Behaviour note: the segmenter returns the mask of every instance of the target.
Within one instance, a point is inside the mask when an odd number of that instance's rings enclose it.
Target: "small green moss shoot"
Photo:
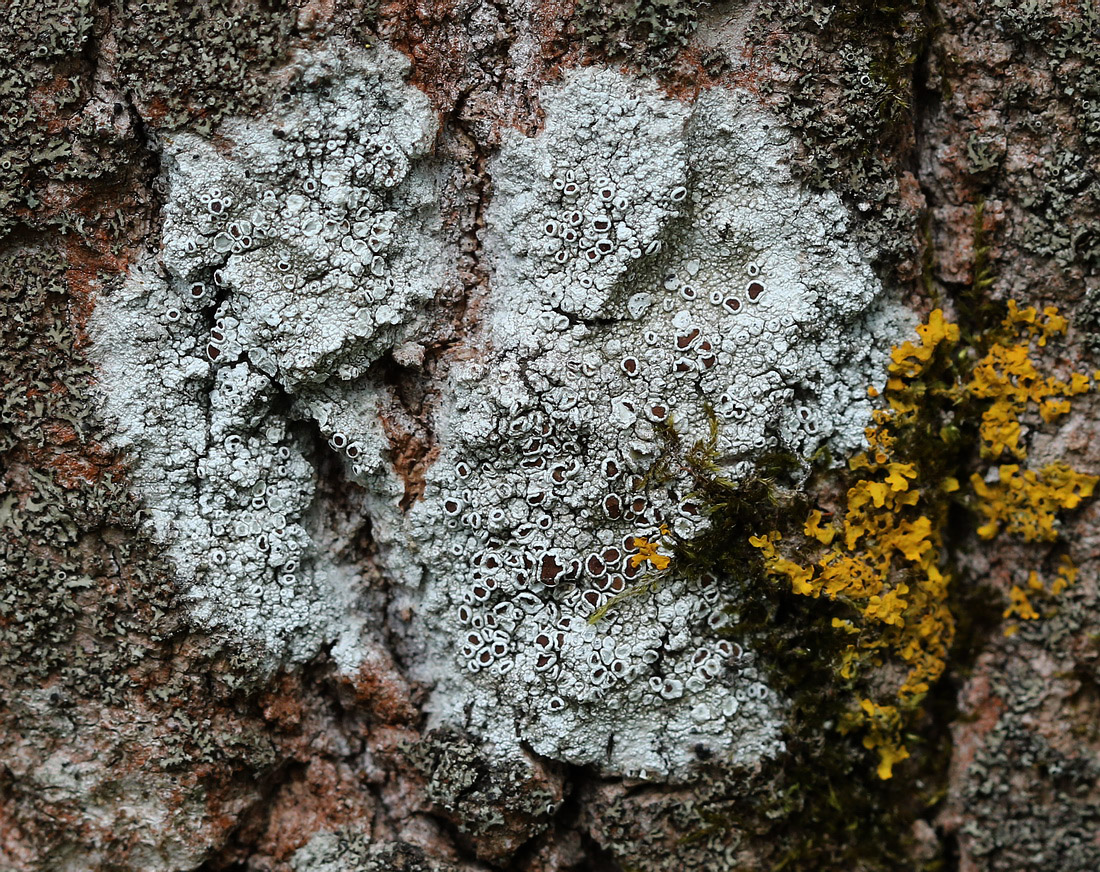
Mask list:
[[[708,434],[688,443],[677,429],[673,416],[660,425],[664,448],[640,482],[641,491],[685,476],[693,485],[689,498],[699,503],[711,522],[708,531],[698,539],[686,539],[663,527],[661,545],[674,555],[670,563],[652,564],[654,569],[643,574],[639,582],[611,598],[589,618],[589,623],[598,623],[613,609],[626,600],[651,593],[669,576],[673,566],[678,573],[697,576],[716,571],[723,566],[735,569],[738,578],[758,577],[763,565],[757,552],[747,541],[763,522],[778,525],[792,494],[788,494],[782,506],[775,479],[804,467],[792,453],[772,452],[761,456],[753,474],[741,480],[730,479],[718,450],[719,423],[717,415],[707,407]]]

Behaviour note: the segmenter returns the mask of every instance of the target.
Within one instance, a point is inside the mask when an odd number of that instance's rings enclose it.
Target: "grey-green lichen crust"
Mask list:
[[[388,389],[372,365],[388,352],[411,367],[433,330],[427,306],[450,279],[429,148],[435,121],[390,51],[380,49],[305,58],[291,101],[272,117],[224,124],[217,145],[191,135],[165,143],[168,192],[163,250],[134,272],[124,292],[102,302],[96,322],[106,400],[136,458],[140,485],[173,549],[199,623],[229,628],[280,657],[305,657],[329,641],[342,667],[355,669],[360,623],[388,624],[414,677],[431,684],[430,721],[479,734],[506,756],[528,748],[549,757],[642,776],[682,774],[700,756],[745,765],[782,750],[783,705],[724,609],[739,596],[733,579],[666,577],[654,595],[627,600],[594,625],[588,618],[647,570],[637,539],[660,542],[663,527],[688,538],[705,528],[686,476],[649,489],[639,483],[662,449],[661,427],[671,420],[690,438],[706,433],[712,409],[721,423],[719,450],[735,475],[748,474],[761,454],[779,449],[808,456],[825,443],[841,453],[859,445],[868,411],[864,391],[906,318],[887,304],[861,253],[847,239],[847,215],[836,197],[808,194],[785,171],[789,135],[747,95],[713,90],[689,106],[663,96],[650,83],[598,68],[577,69],[543,92],[546,126],[536,137],[511,136],[490,168],[494,186],[483,253],[491,276],[478,308],[479,324],[449,368],[422,372],[423,388],[441,396],[430,425],[436,439],[421,498],[408,507],[383,424]],[[382,568],[398,586],[391,615],[356,616],[354,578],[326,557],[311,526],[314,473],[298,440],[299,422],[314,422],[363,489]]]

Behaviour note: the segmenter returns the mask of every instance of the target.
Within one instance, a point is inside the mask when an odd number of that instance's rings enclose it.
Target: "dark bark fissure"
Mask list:
[[[297,760],[284,760],[275,770],[259,780],[259,796],[240,813],[233,829],[227,833],[224,841],[205,862],[195,868],[194,872],[241,872],[248,868],[247,855],[261,838],[274,806],[283,787],[291,782],[295,776],[306,772],[307,764]],[[239,855],[243,849],[247,853],[242,859],[224,860],[225,856]]]
[[[934,211],[937,196],[924,171],[925,154],[933,135],[933,120],[939,107],[939,95],[929,86],[930,66],[936,46],[936,11],[934,3],[928,2],[924,14],[930,34],[914,64],[912,85],[913,101],[913,141],[910,170],[917,181],[924,200],[922,251],[924,291],[934,290],[934,273],[937,245]],[[928,706],[932,722],[933,743],[951,748],[950,725],[957,712],[958,681],[952,656],[949,661],[952,665],[932,689]],[[935,827],[938,806],[926,810],[921,818],[936,831],[945,872],[954,872],[957,868],[957,854],[952,837]],[[951,525],[944,532],[944,542],[949,562],[953,563],[954,544]],[[945,760],[936,776],[946,783]],[[953,644],[960,645],[960,633]]]
[[[999,595],[969,574],[959,561],[968,546],[973,547],[974,518],[957,505],[951,506],[942,533],[946,565],[952,579],[950,607],[956,621],[955,637],[947,659],[948,669],[932,689],[925,704],[928,715],[927,743],[944,749],[936,776],[946,787],[950,762],[955,752],[952,727],[963,714],[959,698],[978,658],[1000,627]],[[930,176],[929,167],[934,166],[938,116],[942,109],[941,93],[930,85],[931,69],[937,53],[944,51],[941,42],[942,15],[933,2],[925,8],[930,35],[914,67],[914,145],[911,168],[924,199],[923,232],[923,285],[930,305],[958,307],[957,321],[966,322],[969,308],[979,306],[978,264],[974,264],[969,282],[951,283],[936,275],[937,257],[952,229],[939,225],[936,208],[944,206],[938,185]],[[921,816],[935,832],[941,848],[940,867],[946,872],[957,872],[961,862],[959,832],[946,829],[939,820],[943,803],[937,803]],[[963,480],[974,467],[978,455],[975,448],[968,457],[959,457],[958,479]]]
[[[536,862],[538,851],[545,841],[552,839],[561,839],[571,833],[576,835],[583,847],[581,863],[567,868],[561,872],[621,872],[622,867],[611,851],[605,848],[585,824],[583,817],[584,811],[583,796],[588,788],[599,783],[621,783],[621,779],[602,777],[593,767],[562,763],[538,754],[525,744],[525,751],[544,765],[556,767],[562,774],[563,786],[563,798],[545,831],[529,840],[518,851],[513,861],[507,868],[507,872],[522,872]]]
[[[418,370],[398,364],[391,353],[387,353],[371,366],[369,373],[387,392],[393,406],[393,414],[382,411],[382,424],[390,444],[389,462],[403,481],[405,490],[398,505],[403,510],[407,510],[424,495],[425,475],[439,450],[432,415],[440,397],[428,379],[428,367],[433,368],[434,360],[429,358],[426,350],[424,368]]]

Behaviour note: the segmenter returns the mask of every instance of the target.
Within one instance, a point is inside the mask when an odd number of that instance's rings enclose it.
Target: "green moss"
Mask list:
[[[787,754],[747,778],[743,773],[728,773],[714,779],[688,839],[703,842],[727,831],[750,832],[772,868],[776,870],[869,869],[916,869],[907,840],[913,821],[931,813],[946,757],[941,743],[928,743],[917,752],[916,766],[930,786],[927,790],[913,790],[912,783],[892,784],[876,778],[871,755],[837,730],[851,703],[855,683],[840,677],[840,664],[851,638],[832,627],[832,618],[846,615],[845,604],[801,597],[766,579],[760,552],[748,543],[749,537],[771,529],[793,533],[806,513],[805,494],[829,487],[836,474],[823,467],[812,473],[793,456],[781,454],[766,458],[755,476],[740,482],[725,477],[714,453],[714,432],[689,446],[672,434],[663,468],[688,470],[696,484],[695,497],[705,508],[713,526],[696,540],[674,543],[674,566],[688,574],[711,573],[737,586],[736,604],[730,607],[731,635],[758,655],[755,662],[767,672],[769,686],[789,702],[786,736]]]
[[[709,572],[723,572],[738,585],[759,578],[763,567],[759,554],[747,541],[763,524],[780,525],[784,514],[777,492],[775,479],[803,469],[804,465],[792,454],[784,452],[769,453],[755,459],[755,472],[747,478],[735,481],[726,475],[717,450],[719,427],[717,416],[708,408],[709,431],[706,437],[687,444],[672,418],[659,425],[663,446],[662,451],[640,482],[640,491],[661,486],[685,474],[693,486],[689,499],[699,502],[707,514],[711,529],[698,539],[686,540],[669,531],[665,537],[673,550],[677,573],[697,576]],[[589,618],[590,623],[598,623],[623,601],[652,593],[664,579],[663,573],[643,574],[640,582],[612,598]]]
[[[913,766],[927,787],[913,790],[913,782],[887,783],[875,777],[872,755],[837,730],[851,703],[855,683],[840,676],[841,657],[851,638],[832,626],[832,619],[846,614],[844,603],[806,599],[766,579],[761,553],[748,538],[771,529],[793,534],[808,510],[805,494],[831,488],[837,475],[824,463],[816,467],[784,451],[762,458],[753,475],[741,480],[730,479],[717,452],[717,420],[703,438],[690,441],[671,424],[664,429],[665,448],[643,484],[655,485],[685,474],[695,485],[691,497],[706,511],[711,527],[692,541],[669,537],[675,572],[690,576],[712,575],[736,591],[730,612],[729,637],[756,654],[754,664],[765,671],[769,685],[788,702],[785,755],[750,773],[719,767],[704,770],[692,785],[693,800],[673,803],[659,815],[686,837],[674,847],[636,831],[630,819],[634,812],[627,799],[601,812],[601,843],[615,850],[627,869],[663,869],[692,860],[711,867],[747,838],[765,858],[769,870],[877,869],[888,870],[934,868],[914,861],[909,838],[913,822],[930,814],[938,799],[949,748],[941,737],[918,748]],[[637,588],[636,596],[660,581],[658,576]]]
[[[1005,304],[990,298],[989,293],[995,281],[991,258],[992,246],[985,227],[985,199],[979,197],[975,205],[972,225],[973,239],[972,245],[973,253],[970,282],[958,290],[952,301],[958,313],[958,323],[962,336],[964,348],[977,353],[984,353],[990,343],[1002,335],[999,327],[1007,312]],[[967,366],[968,358],[964,357],[953,363],[953,371],[940,373],[942,378],[952,377],[963,380],[969,375],[959,368]]]
[[[758,477],[739,483],[725,477],[715,451],[717,432],[690,444],[672,429],[666,434],[669,447],[652,474],[656,478],[687,473],[697,485],[693,496],[707,511],[713,526],[697,540],[672,543],[674,571],[690,574],[711,573],[737,587],[731,615],[737,638],[758,653],[771,685],[790,702],[785,757],[767,764],[758,781],[730,774],[728,792],[714,791],[696,837],[709,838],[724,830],[752,833],[777,869],[935,869],[947,861],[936,844],[918,845],[911,838],[915,823],[932,820],[943,797],[951,745],[947,727],[955,718],[957,676],[965,674],[983,639],[1001,625],[999,596],[964,574],[951,557],[957,546],[993,535],[979,527],[980,498],[956,486],[999,457],[986,428],[1000,395],[988,392],[993,364],[1007,347],[1027,349],[1029,341],[1044,346],[1065,327],[1058,315],[990,303],[985,296],[992,278],[980,204],[977,211],[972,285],[959,298],[960,329],[955,331],[941,319],[926,329],[924,348],[907,346],[896,353],[891,373],[896,384],[887,391],[891,412],[879,419],[878,429],[889,426],[890,441],[871,444],[888,447],[887,459],[913,465],[920,494],[918,510],[935,531],[938,568],[955,582],[945,586],[949,649],[934,655],[946,675],[933,668],[926,677],[931,687],[912,696],[903,711],[905,734],[890,740],[907,745],[913,754],[892,782],[876,778],[873,757],[839,730],[850,717],[853,699],[888,698],[906,678],[885,649],[876,649],[876,659],[854,671],[840,668],[851,661],[852,637],[834,627],[834,619],[851,620],[853,604],[844,598],[796,596],[787,585],[764,581],[760,557],[745,549],[747,537],[778,530],[794,546],[784,556],[804,564],[819,545],[801,535],[806,508],[801,494],[814,493],[841,518],[845,513],[842,496],[867,472],[846,473],[820,467],[809,475],[803,463],[768,464]],[[1012,395],[1007,412],[1026,403]]]

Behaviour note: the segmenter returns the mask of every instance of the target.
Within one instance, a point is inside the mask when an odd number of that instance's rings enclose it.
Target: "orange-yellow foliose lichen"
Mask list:
[[[658,551],[659,543],[647,539],[643,537],[634,537],[631,541],[632,546],[639,551],[629,558],[631,566],[638,567],[644,562],[648,562],[655,570],[662,571],[668,568],[671,562],[671,557]]]
[[[1069,411],[1071,398],[1091,389],[1090,377],[1076,372],[1066,381],[1040,374],[1031,352],[1066,330],[1066,321],[1051,307],[1040,312],[1010,303],[997,338],[969,368],[958,328],[937,309],[917,328],[918,342],[907,341],[894,349],[884,390],[869,388],[868,395],[883,399],[866,432],[868,449],[852,458],[848,466],[856,478],[845,495],[843,509],[828,521],[820,509],[811,510],[801,530],[813,559],[800,561],[781,553],[776,530],[749,539],[760,551],[770,576],[785,581],[796,594],[837,600],[851,606],[850,618],[833,618],[832,625],[853,635],[839,665],[842,678],[857,678],[862,669],[892,660],[907,669],[891,700],[879,702],[863,697],[841,724],[841,730],[863,729],[865,746],[879,752],[878,776],[890,779],[895,764],[909,756],[901,734],[908,716],[917,710],[924,695],[944,671],[956,624],[948,604],[950,578],[944,567],[942,535],[949,501],[962,499],[985,520],[976,532],[986,540],[1003,533],[1032,543],[1057,540],[1057,515],[1092,495],[1097,479],[1058,462],[1033,471],[1015,463],[999,464],[986,475],[971,475],[967,494],[956,476],[924,468],[919,451],[937,450],[926,443],[931,432],[946,440],[945,429],[929,427],[929,414],[980,414],[981,457],[990,462],[1008,454],[1013,460],[1026,461],[1021,418],[1036,411],[1043,421],[1051,422]],[[1032,572],[1028,591],[1015,585],[1005,615],[1031,620],[1039,616],[1028,596],[1057,594],[1073,581],[1076,571],[1066,557],[1050,589]]]

